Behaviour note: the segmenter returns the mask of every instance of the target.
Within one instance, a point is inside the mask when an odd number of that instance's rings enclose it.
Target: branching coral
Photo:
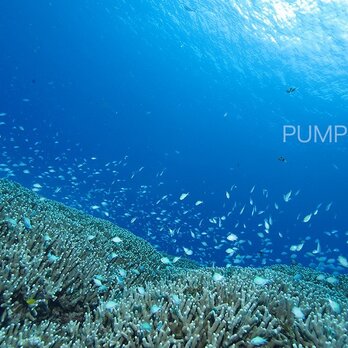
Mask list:
[[[78,211],[44,199],[12,182],[0,179],[0,251],[2,256],[0,264],[0,347],[7,347],[212,347],[250,347],[265,340],[268,347],[348,347],[347,277],[341,276],[337,285],[321,281],[316,271],[298,266],[278,266],[258,269],[233,267],[226,269],[201,268],[186,259],[165,265],[161,260],[164,256],[144,241],[127,231],[107,222],[87,216]],[[301,280],[294,279],[294,274],[301,274]]]

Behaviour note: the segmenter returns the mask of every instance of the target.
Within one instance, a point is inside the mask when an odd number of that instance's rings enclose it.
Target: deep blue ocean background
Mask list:
[[[323,131],[330,125],[348,125],[348,9],[346,1],[224,1],[109,1],[30,1],[3,0],[0,5],[0,106],[1,174],[35,190],[40,194],[118,224],[147,239],[160,250],[179,256],[186,256],[206,264],[228,264],[255,265],[298,262],[332,271],[345,271],[337,260],[338,256],[348,257],[347,195],[348,191],[348,136],[340,138],[337,143],[300,143],[294,138],[283,144],[283,125],[319,125]],[[316,210],[319,204],[318,213],[306,224],[302,218]],[[293,252],[289,247],[303,243],[303,249]],[[231,232],[239,238],[235,242],[225,239]],[[290,202],[285,202],[282,196],[292,190]],[[265,213],[251,215],[253,205]],[[266,234],[264,220],[273,222]],[[289,87],[296,87],[295,93],[286,93]],[[188,196],[180,201],[180,194],[189,192]],[[192,255],[185,255],[184,247],[192,251]],[[226,253],[227,248],[235,248],[232,254]],[[312,253],[318,246],[320,242],[320,252]]]

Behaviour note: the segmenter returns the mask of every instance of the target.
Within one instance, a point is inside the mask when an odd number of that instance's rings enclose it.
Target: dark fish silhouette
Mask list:
[[[289,94],[295,93],[294,92],[298,89],[294,87],[290,87],[285,91]]]
[[[183,4],[183,7],[186,11],[191,12],[196,12],[194,9],[185,4]]]

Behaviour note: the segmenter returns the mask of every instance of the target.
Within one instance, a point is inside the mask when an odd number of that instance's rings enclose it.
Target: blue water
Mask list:
[[[260,1],[239,3],[228,1],[46,1],[25,2],[12,0],[3,2],[0,7],[0,95],[1,174],[37,191],[42,195],[114,222],[147,239],[160,250],[179,256],[186,256],[206,264],[227,264],[255,265],[296,262],[342,273],[345,269],[337,260],[338,256],[347,257],[348,226],[347,222],[348,164],[347,158],[348,136],[340,137],[337,142],[301,143],[294,137],[283,143],[283,125],[299,125],[304,130],[316,125],[324,132],[327,127],[338,125],[348,126],[348,46],[347,25],[348,11],[345,1]],[[232,232],[239,238],[232,243],[225,238]],[[291,251],[290,246],[304,243],[300,251]],[[271,218],[272,223],[267,234],[264,220]],[[289,203],[282,198],[290,190],[292,194]],[[303,222],[304,217],[315,212],[308,223]],[[192,251],[192,255],[185,255],[183,247]],[[297,88],[293,93],[286,93],[289,87]],[[182,202],[179,195],[189,192]],[[226,253],[227,248],[235,248],[231,254]],[[320,251],[313,253],[319,243]]]

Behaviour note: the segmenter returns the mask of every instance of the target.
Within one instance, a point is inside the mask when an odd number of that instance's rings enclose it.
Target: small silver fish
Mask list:
[[[29,218],[24,215],[23,216],[23,220],[25,228],[29,230],[32,229],[32,226]]]

